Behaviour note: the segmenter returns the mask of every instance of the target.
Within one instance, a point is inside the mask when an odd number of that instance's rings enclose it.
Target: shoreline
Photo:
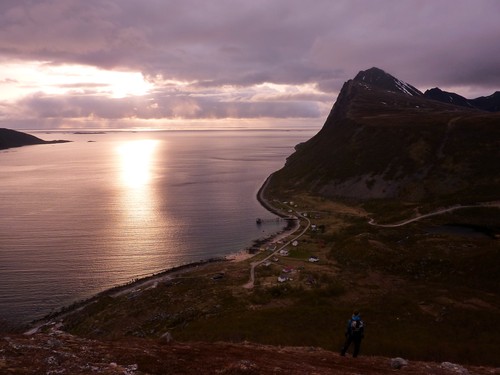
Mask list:
[[[266,209],[272,213],[282,218],[288,218],[289,216],[283,212],[279,210],[270,204],[264,197],[264,192],[267,187],[268,186],[271,179],[274,174],[274,171],[272,174],[268,176],[262,185],[259,189],[257,193],[257,199],[260,204]]]
[[[184,264],[159,271],[155,273],[142,277],[135,278],[124,284],[118,285],[104,290],[88,298],[77,301],[69,305],[61,307],[55,311],[49,313],[40,319],[36,319],[21,326],[20,329],[27,335],[31,335],[36,333],[44,327],[55,324],[57,320],[62,320],[65,315],[83,308],[88,305],[95,302],[99,298],[105,296],[117,297],[123,294],[139,288],[148,288],[155,287],[155,284],[191,270],[211,264],[227,262],[240,262],[251,258],[259,253],[252,253],[251,249],[258,246],[260,247],[278,241],[294,232],[295,227],[288,222],[283,228],[272,235],[263,239],[256,239],[249,248],[239,250],[221,257],[211,258]],[[263,196],[263,194],[273,174],[270,174],[266,179],[259,189],[256,196],[257,200],[265,209],[281,218],[289,217],[271,205]]]
[[[67,314],[77,311],[94,302],[101,297],[105,296],[116,297],[135,289],[142,287],[151,287],[157,282],[162,281],[191,270],[211,264],[229,261],[225,257],[221,258],[211,258],[184,264],[159,271],[148,276],[133,279],[126,283],[106,289],[88,298],[76,301],[69,305],[63,306],[39,319],[36,319],[23,325],[20,325],[19,330],[26,335],[31,335],[36,333],[44,327],[55,324],[57,320],[61,320]]]

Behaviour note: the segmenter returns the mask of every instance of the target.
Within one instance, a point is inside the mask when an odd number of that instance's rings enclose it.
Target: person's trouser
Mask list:
[[[360,350],[361,338],[354,337],[350,334],[347,338],[345,343],[341,351],[341,355],[344,356],[352,342],[354,345],[353,357],[357,357],[359,353]]]

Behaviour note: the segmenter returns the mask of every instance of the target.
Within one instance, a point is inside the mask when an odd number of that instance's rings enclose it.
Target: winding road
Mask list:
[[[483,207],[495,207],[500,208],[500,201],[495,201],[493,202],[486,202],[473,205],[457,205],[437,210],[433,212],[419,215],[415,217],[397,223],[389,224],[377,224],[372,217],[367,223],[373,226],[390,228],[403,226],[416,221],[433,216],[435,216],[461,209]],[[311,225],[310,219],[296,211],[295,212],[296,217],[300,220],[305,220],[307,224],[305,228],[298,235],[291,239],[262,260],[251,263],[250,274],[249,281],[242,286],[247,289],[252,289],[255,284],[255,268],[268,260],[275,255],[281,250],[290,245],[292,242],[297,240],[305,234]],[[264,206],[274,213],[278,213],[278,210],[271,206],[263,196],[263,192],[267,186],[269,179],[268,179],[258,193],[258,198]],[[291,232],[286,236],[289,236],[296,232],[300,227],[300,222],[299,225]]]
[[[443,214],[449,212],[461,209],[471,208],[486,207],[495,207],[500,208],[500,202],[487,202],[474,205],[456,205],[451,207],[445,208],[426,214],[419,215],[415,217],[398,223],[390,224],[377,224],[373,218],[369,220],[368,224],[375,226],[382,227],[397,227],[401,226],[429,217]]]
[[[310,220],[306,217],[296,212],[296,216],[300,218],[305,220],[307,223],[306,227],[296,236],[277,249],[269,255],[263,259],[259,261],[251,263],[250,276],[249,280],[243,287],[247,289],[250,289],[254,287],[255,277],[255,268],[277,254],[281,250],[292,243],[293,241],[298,240],[301,236],[305,234],[309,228],[311,224]],[[295,230],[287,235],[293,234],[300,228],[300,224],[294,229]]]

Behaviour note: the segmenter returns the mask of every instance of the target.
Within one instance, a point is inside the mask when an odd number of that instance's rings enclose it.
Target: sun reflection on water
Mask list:
[[[150,182],[153,157],[158,141],[152,140],[138,140],[124,143],[118,147],[118,152],[120,156],[121,163],[122,181],[125,186],[129,188],[142,188]]]
[[[159,144],[159,140],[135,140],[120,144],[116,149],[118,157],[119,169],[119,204],[117,220],[114,227],[116,237],[120,239],[120,245],[116,250],[121,262],[122,267],[133,269],[143,272],[154,271],[159,267],[158,261],[160,248],[158,246],[164,236],[169,233],[169,226],[162,214],[159,205],[158,191],[154,183],[155,179],[155,169]]]

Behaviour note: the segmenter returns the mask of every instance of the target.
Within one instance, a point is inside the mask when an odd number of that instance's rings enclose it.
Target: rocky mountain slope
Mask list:
[[[361,72],[353,79],[345,83],[329,116],[321,131],[309,141],[298,146],[296,151],[287,161],[285,167],[274,175],[271,181],[271,188],[277,191],[294,190],[308,191],[323,196],[362,199],[395,199],[400,201],[449,203],[458,201],[469,202],[495,200],[500,189],[500,114],[430,99],[412,86],[377,68]]]
[[[46,141],[32,135],[25,133],[9,129],[0,128],[0,150],[5,149],[24,146],[31,145],[60,143],[69,142],[62,140]]]
[[[370,356],[357,358],[343,357],[336,353],[313,347],[280,347],[247,343],[204,343],[200,342],[184,343],[131,339],[124,341],[99,341],[80,338],[53,329],[51,333],[32,336],[5,336],[0,339],[0,374],[125,374],[130,375],[151,374],[174,375],[187,374],[300,374],[330,374],[385,374],[401,369],[405,374],[422,375],[437,375],[470,374],[483,375],[500,373],[499,369],[478,366],[466,367],[448,362],[436,363],[409,361],[399,358],[374,357]]]

